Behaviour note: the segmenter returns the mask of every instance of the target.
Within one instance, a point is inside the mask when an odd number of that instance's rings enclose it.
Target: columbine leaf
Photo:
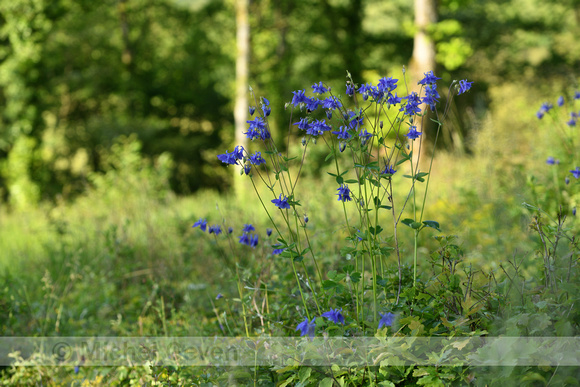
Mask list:
[[[400,221],[404,224],[412,228],[417,230],[418,229],[421,227],[421,223],[417,222],[416,223],[413,219],[407,218]]]
[[[428,220],[421,222],[426,226],[424,227],[428,227],[436,229],[437,231],[441,231],[439,223],[435,221]]]

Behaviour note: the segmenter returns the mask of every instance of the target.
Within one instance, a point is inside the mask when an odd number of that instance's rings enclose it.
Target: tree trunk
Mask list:
[[[435,69],[435,44],[429,37],[427,33],[428,27],[437,22],[436,0],[414,0],[415,18],[415,24],[416,32],[414,38],[414,43],[409,76],[410,86],[410,90],[419,93],[420,87],[417,83],[424,77],[424,73],[433,70],[437,76]],[[419,142],[415,140],[414,149],[413,166],[415,167],[419,161],[421,165],[427,165],[430,150],[427,141],[429,136],[430,118],[428,114],[416,121],[417,130],[423,133],[421,137],[421,149],[419,154]],[[420,122],[423,121],[423,126]]]
[[[243,132],[247,130],[246,123],[248,115],[248,98],[249,88],[248,84],[249,72],[250,44],[250,30],[248,16],[249,0],[235,0],[236,20],[236,25],[237,29],[236,36],[237,49],[236,56],[235,105],[234,109],[235,135],[236,145],[242,145],[246,150],[248,142]],[[234,175],[234,187],[237,197],[243,195],[246,186],[245,182],[248,177],[240,175],[240,168],[232,168]]]

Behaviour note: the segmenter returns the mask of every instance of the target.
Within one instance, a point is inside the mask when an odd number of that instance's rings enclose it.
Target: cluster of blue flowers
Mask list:
[[[239,243],[253,248],[257,247],[259,240],[259,236],[255,232],[255,227],[251,224],[245,224],[242,230],[243,234],[237,238]],[[223,231],[220,225],[216,224],[208,227],[208,223],[206,219],[201,218],[193,224],[192,228],[195,228],[199,227],[202,232],[208,231],[209,234],[221,235]],[[273,248],[272,255],[279,255],[286,249],[277,244],[272,246]],[[266,228],[266,233],[269,238],[272,234],[272,229]],[[230,226],[228,229],[228,234],[232,234],[234,229]]]
[[[300,331],[301,336],[305,336],[314,337],[315,333],[316,324],[315,322],[316,318],[312,318],[309,322],[309,318],[305,318],[305,320],[299,323],[294,331]],[[321,316],[326,318],[336,324],[345,324],[345,319],[342,313],[342,309],[332,309],[331,307],[330,311],[322,313]],[[395,314],[388,312],[383,314],[379,312],[380,318],[378,329],[392,326],[395,318]]]
[[[538,119],[542,119],[546,113],[547,114],[553,107],[553,104],[546,102],[544,102],[541,106],[536,115]],[[580,116],[580,111],[577,112],[573,111],[570,114],[570,119],[565,123],[571,127],[576,126],[578,120]],[[560,96],[557,101],[557,106],[560,107],[564,106],[565,100],[563,96]],[[573,99],[576,100],[580,99],[580,91],[575,91]]]

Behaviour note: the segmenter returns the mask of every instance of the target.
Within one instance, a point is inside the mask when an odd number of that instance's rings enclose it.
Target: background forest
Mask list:
[[[565,181],[551,172],[546,162],[560,142],[555,124],[536,115],[543,102],[555,103],[560,95],[572,104],[579,88],[580,52],[580,0],[298,0],[0,0],[0,335],[5,336],[117,336],[148,335],[198,336],[220,334],[221,320],[213,302],[217,293],[235,292],[236,287],[216,261],[217,247],[198,235],[191,225],[200,218],[238,218],[265,230],[269,221],[238,176],[240,169],[224,166],[215,155],[234,149],[250,117],[248,107],[260,104],[250,99],[249,89],[268,99],[272,110],[268,123],[280,149],[300,150],[300,137],[286,143],[292,92],[322,81],[338,94],[344,94],[348,71],[358,85],[384,77],[404,78],[412,86],[430,69],[441,79],[438,90],[446,90],[454,80],[467,79],[474,82],[469,93],[453,100],[437,145],[428,215],[439,222],[447,235],[456,235],[469,261],[487,273],[507,274],[508,260],[535,254],[539,236],[530,232],[531,213],[521,202],[528,202],[555,215],[564,199],[570,209],[580,206],[579,196],[557,196]],[[325,204],[326,196],[336,202],[332,186],[326,194],[317,188],[303,191],[318,243],[339,254],[333,228],[341,215]],[[1,375],[4,384],[80,379],[77,371],[56,368],[38,373],[30,368],[4,368]],[[314,146],[302,171],[306,185],[317,186],[333,161]],[[95,383],[122,384],[154,376],[128,368],[93,372],[84,376]],[[217,376],[204,373],[178,374],[159,369],[165,378],[190,378],[200,384]],[[424,262],[440,242],[422,234],[420,254]],[[523,276],[535,277],[540,272],[532,263],[524,265]],[[425,62],[417,48],[424,41],[431,57]],[[546,383],[553,371],[541,370],[537,379]],[[426,143],[433,142],[433,128],[425,127]],[[260,263],[244,262],[249,273]],[[332,268],[332,254],[321,262]],[[235,326],[230,334],[241,334],[243,326]]]

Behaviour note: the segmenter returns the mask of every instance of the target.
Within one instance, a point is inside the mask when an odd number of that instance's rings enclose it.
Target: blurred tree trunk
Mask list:
[[[236,20],[236,26],[237,30],[236,35],[237,49],[236,58],[235,103],[234,112],[236,145],[242,145],[246,150],[248,142],[243,133],[246,129],[246,123],[248,111],[248,85],[249,69],[250,47],[250,30],[248,14],[249,4],[249,0],[235,0]],[[245,190],[247,177],[241,176],[239,168],[232,168],[234,175],[234,189],[237,197],[241,196]]]
[[[437,22],[436,0],[414,0],[415,24],[416,31],[414,37],[414,43],[409,76],[410,90],[419,93],[420,87],[417,83],[424,77],[424,73],[432,70],[437,75],[435,67],[435,45],[432,39],[428,35],[427,31],[429,26]],[[414,149],[413,166],[416,166],[418,161],[423,165],[427,165],[430,151],[427,141],[429,135],[428,130],[430,126],[430,115],[428,114],[416,121],[417,130],[423,133],[421,137],[421,151],[419,155],[419,142],[415,141]]]

